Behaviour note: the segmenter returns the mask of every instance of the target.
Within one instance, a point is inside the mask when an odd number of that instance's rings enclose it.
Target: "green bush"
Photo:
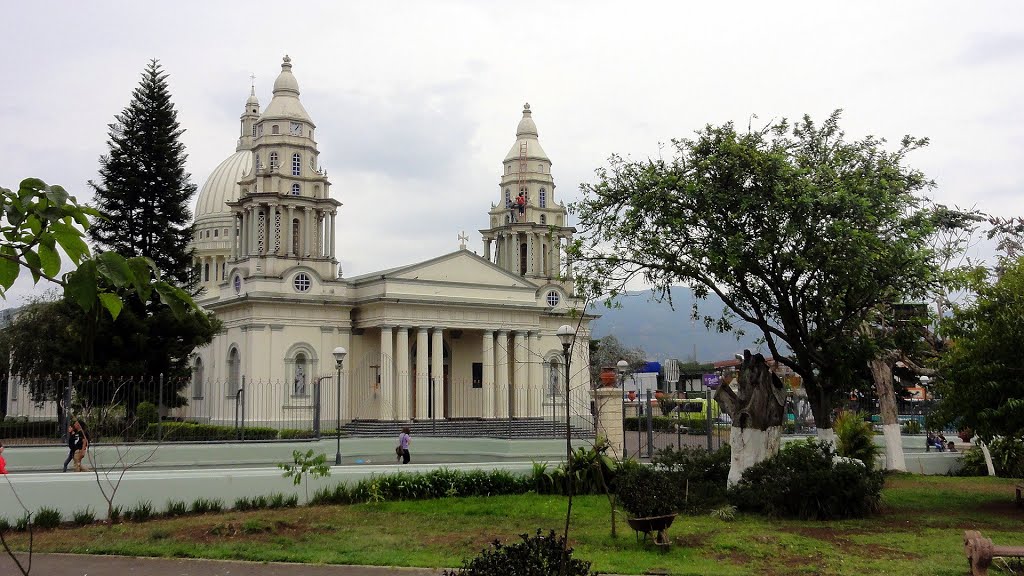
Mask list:
[[[4,517],[0,517],[0,533],[4,533],[10,531],[13,527],[8,519]]]
[[[214,513],[222,511],[223,507],[223,502],[218,499],[197,498],[191,505],[191,512],[195,514]]]
[[[902,433],[910,435],[916,435],[921,434],[922,428],[921,423],[917,420],[908,420],[903,424],[902,429]]]
[[[836,435],[837,447],[837,453],[841,456],[857,459],[861,461],[870,469],[874,468],[882,451],[881,447],[874,442],[874,432],[872,424],[864,419],[864,414],[848,411],[844,411],[834,420],[833,427]]]
[[[146,427],[159,421],[159,412],[157,406],[151,402],[145,401],[139,403],[136,408],[136,427],[141,429]]]
[[[682,499],[677,504],[679,510],[691,513],[706,512],[728,501],[726,488],[730,466],[731,448],[726,444],[717,450],[710,452],[702,448],[684,447],[677,449],[672,446],[657,452],[652,460],[656,468],[664,469],[673,473],[672,477],[675,484],[675,491],[682,494]]]
[[[572,558],[573,549],[568,547],[563,537],[555,535],[554,530],[544,537],[539,529],[534,536],[520,535],[522,542],[507,545],[495,540],[489,549],[485,549],[475,558],[463,562],[462,568],[458,570],[445,570],[442,576],[507,576],[561,574],[568,576],[591,576],[590,562]],[[566,565],[562,572],[563,559]]]
[[[786,445],[778,454],[747,469],[738,484],[729,491],[729,498],[739,509],[777,517],[824,520],[861,517],[879,510],[883,480],[881,472],[870,470],[858,462],[836,461],[834,452],[829,444],[811,439],[805,442],[793,442]]]
[[[83,526],[91,524],[95,522],[95,514],[92,508],[88,508],[75,511],[72,515],[72,523],[78,526]]]
[[[30,421],[25,418],[7,418],[0,422],[0,438],[46,438],[55,439],[60,437],[62,432],[57,421]]]
[[[189,508],[187,503],[183,501],[173,500],[169,500],[166,505],[165,512],[165,516],[171,517],[182,516],[188,513]]]
[[[163,422],[163,441],[215,441],[236,440],[240,438],[240,430],[230,426],[221,426],[205,424],[199,424],[188,422]],[[248,440],[269,440],[278,438],[278,430],[273,428],[259,427],[245,427],[243,436]],[[145,436],[149,438],[157,438],[157,424],[149,424],[146,429]]]
[[[654,416],[652,420],[653,430],[657,432],[676,434],[677,427],[685,428],[685,433],[689,434],[702,435],[706,434],[707,425],[706,418],[703,413],[678,413],[680,417],[672,416]],[[629,431],[647,430],[647,416],[641,417],[631,416],[624,419],[624,430]]]
[[[666,469],[640,465],[622,468],[616,476],[614,486],[616,497],[626,511],[632,516],[638,518],[668,515],[680,511],[682,494],[677,490],[679,474]]]
[[[60,510],[46,507],[41,507],[36,513],[33,518],[34,527],[45,529],[52,529],[60,526],[62,519],[62,515]]]
[[[135,507],[129,509],[124,512],[124,516],[126,520],[136,522],[145,522],[151,519],[154,515],[153,506],[151,501],[146,500],[138,502]]]
[[[1024,439],[995,438],[988,445],[997,476],[1009,478],[1024,478]],[[960,476],[984,476],[988,474],[982,451],[979,446],[973,446],[962,453],[959,466],[953,474]]]
[[[313,430],[305,429],[281,429],[278,436],[281,440],[287,439],[311,439],[317,437]]]

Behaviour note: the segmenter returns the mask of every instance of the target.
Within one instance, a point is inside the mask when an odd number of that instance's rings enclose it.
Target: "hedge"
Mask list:
[[[163,422],[163,436],[165,441],[197,441],[238,440],[240,436],[240,430],[232,426],[223,426],[182,422]],[[262,427],[244,427],[244,436],[246,440],[266,440],[278,438],[278,430],[274,428]],[[149,438],[157,438],[157,424],[152,423],[147,426],[145,436]]]
[[[677,424],[685,428],[685,433],[700,435],[706,434],[707,425],[705,418],[689,418],[677,419],[673,417],[657,416],[652,418],[654,432],[675,433]],[[630,431],[647,430],[647,420],[646,416],[640,418],[631,416],[624,419],[624,430]]]
[[[11,419],[0,421],[0,438],[58,438],[62,435],[58,421],[30,421],[22,419]]]

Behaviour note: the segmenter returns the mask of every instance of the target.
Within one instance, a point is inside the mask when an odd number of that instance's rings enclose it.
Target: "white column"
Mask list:
[[[527,416],[527,391],[529,363],[529,354],[524,342],[524,332],[520,331],[515,331],[513,340],[514,344],[513,349],[514,361],[515,361],[513,373],[513,408],[512,417],[522,418]]]
[[[428,350],[429,345],[428,340],[428,328],[424,327],[419,327],[417,331],[416,358],[416,396],[415,417],[418,419],[424,419],[428,418]]]
[[[265,222],[264,235],[265,237],[263,254],[268,256],[273,254],[273,229],[274,225],[273,218],[273,207],[270,203],[266,203],[264,211],[265,211],[264,224]]]
[[[509,366],[508,362],[509,356],[508,351],[509,335],[507,330],[499,330],[497,333],[497,339],[495,345],[495,385],[496,389],[495,400],[495,418],[507,418],[509,414]]]
[[[330,248],[329,255],[332,260],[335,259],[336,247],[336,221],[335,223],[336,212],[332,211],[330,214]]]
[[[411,390],[409,368],[409,347],[408,328],[400,326],[397,329],[397,339],[395,352],[396,358],[396,419],[405,421],[410,419],[409,410],[410,406]]]
[[[433,417],[436,419],[443,419],[444,415],[443,402],[443,387],[444,383],[443,366],[443,328],[436,327],[432,329],[432,341],[431,368],[433,379]]]
[[[380,366],[381,383],[380,388],[380,420],[394,420],[394,370],[393,337],[392,328],[388,326],[382,326],[380,336],[380,347],[381,351]]]
[[[482,416],[485,418],[494,418],[494,353],[494,332],[486,330],[483,332],[482,345],[482,358],[483,372],[482,376],[483,412]]]
[[[533,274],[535,270],[534,256],[535,252],[534,248],[535,242],[535,235],[532,231],[527,234],[527,271],[526,269],[527,274]]]
[[[539,331],[533,331],[529,333],[530,363],[530,369],[528,393],[528,415],[531,417],[542,417],[543,386],[543,358],[540,352],[540,335]]]
[[[283,227],[287,232],[287,236],[286,243],[288,256],[292,256],[297,252],[293,242],[294,235],[293,228],[293,213],[294,205],[287,205],[287,224]]]
[[[484,259],[486,260],[491,261],[491,239],[484,239],[483,244],[484,242]]]
[[[305,207],[304,212],[304,220],[303,224],[304,228],[303,233],[303,249],[300,253],[300,256],[308,257],[313,255],[314,248],[312,244],[312,230],[314,227],[314,221],[311,215],[312,207]]]
[[[237,253],[236,242],[237,238],[235,234],[235,231],[238,220],[238,216],[237,213],[233,213],[232,223],[229,229],[230,251],[230,258],[233,260],[237,259]]]

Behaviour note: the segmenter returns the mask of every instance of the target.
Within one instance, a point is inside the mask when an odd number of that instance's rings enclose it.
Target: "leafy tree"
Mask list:
[[[152,60],[145,70],[129,104],[110,126],[108,146],[110,152],[100,158],[101,183],[91,182],[99,211],[109,217],[90,228],[89,235],[102,250],[112,250],[125,255],[145,256],[153,261],[165,279],[184,287],[192,286],[190,250],[188,246],[191,235],[191,215],[188,204],[197,187],[189,181],[190,175],[185,171],[186,153],[180,138],[184,131],[179,125],[167,83],[167,75],[156,60]]]
[[[704,317],[705,324],[724,332],[748,323],[760,331],[773,357],[802,377],[820,435],[831,438],[831,408],[834,396],[862,377],[873,346],[860,329],[872,310],[888,301],[920,298],[936,278],[934,258],[928,240],[935,230],[938,212],[918,194],[934,185],[920,172],[904,165],[907,154],[927,144],[927,140],[905,137],[895,152],[887,151],[884,140],[871,137],[849,142],[839,127],[840,112],[836,111],[819,127],[808,117],[792,126],[784,120],[761,129],[738,132],[731,123],[703,128],[693,139],[673,140],[674,158],[633,161],[612,155],[608,167],[597,169],[597,183],[582,185],[583,199],[571,206],[583,232],[569,249],[582,291],[614,297],[634,278],[648,282],[663,298],[670,298],[673,283],[692,283],[697,298],[716,293],[727,307],[720,317]]]
[[[1019,439],[1024,437],[1024,329],[1024,257],[1013,261],[1002,259],[1001,275],[995,283],[979,287],[976,299],[972,304],[955,309],[954,316],[944,324],[945,333],[952,343],[940,362],[940,379],[937,385],[942,401],[933,416],[935,424],[955,424],[961,428],[971,428],[986,443],[999,436]]]

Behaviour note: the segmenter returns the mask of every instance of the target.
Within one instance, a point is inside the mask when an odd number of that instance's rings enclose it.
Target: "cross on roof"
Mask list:
[[[464,231],[463,231],[458,235],[458,239],[460,240],[460,249],[465,250],[466,248],[466,241],[470,238],[466,235]]]

